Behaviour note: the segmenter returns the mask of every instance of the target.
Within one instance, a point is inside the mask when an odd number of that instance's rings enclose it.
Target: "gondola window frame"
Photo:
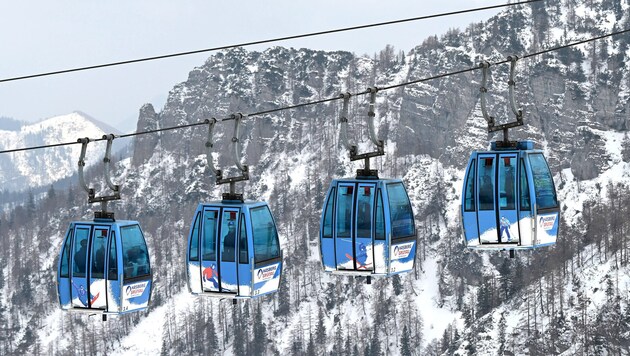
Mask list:
[[[130,281],[141,279],[144,279],[150,276],[151,267],[150,264],[150,259],[148,253],[148,247],[146,243],[146,240],[139,225],[134,224],[120,227],[121,239],[121,249],[123,260],[123,277],[125,282]],[[132,239],[126,236],[125,232],[130,230],[131,232],[132,228],[135,233],[140,233],[133,237],[139,236],[143,243],[140,247],[141,252],[145,255],[146,263],[145,273],[140,273],[137,267],[134,269],[135,273],[128,275],[127,271],[128,253],[131,249],[140,246],[138,245],[133,246],[130,248],[126,248],[125,241]]]
[[[244,213],[241,213],[240,216],[239,227],[240,225],[239,232],[238,255],[239,260],[239,264],[249,264],[249,260],[248,239],[246,221]]]
[[[69,229],[65,239],[63,250],[61,258],[60,277],[63,278],[69,278],[70,274],[70,251],[73,235],[74,228]]]
[[[379,240],[381,241],[386,239],[386,226],[384,208],[382,193],[382,189],[378,187],[377,192],[375,211],[374,227],[375,229],[375,240]]]
[[[239,241],[237,237],[238,233],[237,227],[238,219],[232,215],[238,216],[238,212],[231,210],[223,210],[222,215],[220,237],[220,262],[236,262],[236,242]],[[227,245],[226,239],[229,233],[229,224],[231,221],[234,227],[232,249],[231,253],[225,250],[231,246]]]
[[[335,232],[337,238],[352,238],[353,224],[353,220],[354,198],[355,184],[351,185],[342,185],[339,187],[341,193],[341,188],[346,188],[346,192],[338,194],[336,198],[336,205],[334,210],[336,211],[335,218]]]
[[[105,279],[105,257],[106,259],[108,241],[107,240],[109,236],[109,228],[100,226],[98,226],[93,229],[92,236],[92,241],[90,250],[92,254],[90,261],[90,278],[97,279]],[[102,257],[101,264],[99,267],[99,258],[98,254],[101,247],[103,248],[102,253]],[[104,240],[98,240],[96,239],[106,239]]]
[[[250,209],[250,215],[252,226],[252,238],[254,249],[254,264],[257,265],[264,262],[276,259],[281,257],[279,239],[275,222],[268,206],[263,206],[255,207]],[[258,219],[258,212],[263,210],[267,212],[265,218],[268,218],[267,225],[263,228],[271,230],[265,231],[258,227],[263,225]],[[266,252],[263,257],[262,249],[260,249],[256,246],[265,246],[265,250]],[[267,242],[261,244],[260,241]]]
[[[516,190],[517,184],[516,179],[517,173],[512,171],[512,179],[510,180],[508,176],[508,167],[512,167],[511,170],[516,166],[517,158],[516,156],[503,156],[498,160],[499,184],[496,186],[501,190],[505,190],[505,203],[500,194],[499,193],[498,201],[499,203],[498,208],[502,210],[516,210]],[[511,183],[511,191],[508,191],[508,182]]]
[[[200,232],[203,237],[200,242],[202,247],[200,256],[203,261],[217,261],[217,241],[218,219],[219,209],[215,210],[204,210],[203,215],[203,221],[202,228]],[[212,221],[211,225],[208,221]]]
[[[413,214],[413,210],[407,193],[403,183],[401,182],[397,182],[393,183],[387,183],[386,186],[387,192],[389,199],[389,205],[391,220],[391,239],[393,240],[402,239],[416,235],[415,230],[415,223]],[[405,210],[404,214],[409,216],[411,230],[409,234],[395,234],[395,224],[394,215],[398,209],[392,205],[396,196],[396,195],[401,192],[404,194],[406,204],[403,205]],[[396,186],[401,188],[398,192],[393,190]],[[406,230],[409,226],[407,224]]]
[[[200,238],[199,234],[201,223],[201,213],[197,212],[196,214],[191,237],[191,241],[189,251],[189,261],[199,261],[199,257],[200,253],[199,248],[199,242]]]
[[[116,238],[116,234],[114,230],[112,230],[110,235],[110,239],[108,249],[109,253],[107,257],[108,265],[107,269],[108,273],[107,278],[108,280],[112,281],[118,280],[118,260]]]
[[[524,158],[520,158],[519,181],[519,192],[520,198],[519,205],[520,211],[531,211],[531,200],[529,182],[526,169],[525,162]]]
[[[76,238],[73,238],[72,261],[72,277],[82,278],[86,278],[88,270],[89,248],[89,241],[91,230],[90,226],[79,225],[75,227],[76,234],[75,235]],[[77,245],[81,244],[80,237],[78,237],[78,231],[84,232],[85,230],[86,234],[82,240],[86,241],[86,247],[84,263],[83,267],[84,269],[82,273],[78,269],[79,264],[77,263],[76,259],[81,248],[80,245],[77,250]],[[74,267],[78,267],[75,273]]]
[[[476,160],[472,160],[466,179],[466,186],[464,194],[465,198],[465,202],[464,211],[467,212],[472,212],[476,211],[475,191],[476,185],[475,186],[476,166]]]
[[[496,157],[483,156],[478,158],[479,161],[484,161],[484,168],[488,167],[487,162],[492,162],[489,170],[486,170],[490,173],[485,175],[486,171],[485,169],[482,176],[481,164],[479,165],[479,169],[477,177],[478,183],[478,191],[479,211],[490,211],[495,210],[495,192],[496,184],[495,171]],[[482,197],[488,198],[487,202],[482,204]],[[489,178],[489,187],[487,183],[486,183],[484,178]]]
[[[323,238],[333,238],[334,224],[335,196],[336,198],[336,188],[333,186],[327,200],[324,212],[323,231]]]
[[[542,152],[536,152],[528,155],[532,177],[534,181],[534,191],[536,198],[537,209],[554,209],[558,208],[558,203],[556,190],[552,175],[545,158]],[[543,205],[541,203],[546,195],[543,194],[542,185],[548,185],[552,194],[554,205]],[[543,182],[546,184],[538,184],[538,182]]]

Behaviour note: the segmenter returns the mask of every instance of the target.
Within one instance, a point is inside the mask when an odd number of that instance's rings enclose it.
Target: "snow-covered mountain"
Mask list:
[[[18,152],[0,155],[0,186],[3,190],[12,191],[18,191],[48,185],[56,181],[70,176],[76,172],[81,145],[70,145],[50,149]],[[11,129],[0,129],[0,150],[4,150],[69,142],[74,142],[81,137],[100,138],[105,134],[119,132],[105,124],[101,123],[81,112],[75,112],[70,114],[49,118],[36,123],[16,125],[15,121],[11,121]],[[101,161],[104,154],[104,147],[100,142],[88,145],[86,164],[90,165]]]
[[[386,355],[513,354],[523,355],[628,354],[630,349],[630,193],[630,147],[627,139],[630,77],[630,39],[627,35],[519,61],[516,79],[517,100],[524,110],[526,126],[511,133],[511,138],[533,138],[547,153],[562,203],[561,237],[555,247],[518,254],[514,260],[503,254],[468,252],[463,247],[458,215],[464,165],[471,150],[486,147],[489,139],[479,107],[480,71],[378,93],[376,111],[379,138],[385,139],[387,156],[372,163],[382,176],[403,177],[414,205],[419,245],[415,271],[399,278],[375,279],[370,286],[361,279],[323,275],[318,257],[318,224],[324,195],[331,177],[352,176],[360,164],[351,163],[338,144],[339,103],[328,103],[246,119],[242,132],[246,164],[250,165],[251,181],[237,186],[251,199],[268,200],[279,226],[286,267],[278,294],[233,306],[229,302],[192,297],[186,289],[184,259],[191,215],[199,202],[218,198],[223,189],[215,187],[205,163],[206,130],[200,127],[135,137],[133,157],[118,163],[116,175],[122,183],[123,201],[114,205],[117,216],[141,221],[151,253],[155,285],[151,309],[146,313],[121,317],[103,324],[98,318],[64,314],[57,308],[54,282],[56,257],[68,222],[91,215],[80,193],[68,192],[67,197],[42,199],[40,206],[20,207],[0,220],[0,262],[0,353],[117,354],[337,355],[342,354]],[[251,113],[365,90],[369,85],[384,86],[475,66],[483,59],[495,62],[618,29],[630,28],[629,1],[609,0],[549,0],[507,10],[488,21],[427,39],[410,53],[397,53],[389,46],[371,59],[347,53],[276,47],[259,53],[238,49],[217,53],[191,72],[187,81],[175,86],[161,111],[147,105],[140,109],[139,131],[197,122],[211,116],[222,118],[236,112]],[[489,107],[498,120],[507,119],[507,66],[491,66]],[[351,98],[350,138],[367,149],[366,126],[367,104],[365,96]],[[219,167],[228,167],[232,123],[218,123],[215,136]]]

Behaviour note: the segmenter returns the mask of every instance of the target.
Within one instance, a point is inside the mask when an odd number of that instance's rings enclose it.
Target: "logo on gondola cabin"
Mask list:
[[[411,243],[397,245],[393,247],[392,259],[403,259],[408,257],[413,247],[413,242]]]
[[[550,230],[554,227],[557,216],[556,215],[553,215],[549,216],[541,216],[539,219],[538,223],[539,227],[545,230]]]
[[[268,280],[273,278],[278,267],[278,265],[274,265],[266,267],[260,269],[256,272],[257,282],[264,281]]]
[[[148,284],[147,280],[146,282],[135,283],[137,284],[128,285],[125,289],[125,299],[128,299],[140,296],[143,294]]]

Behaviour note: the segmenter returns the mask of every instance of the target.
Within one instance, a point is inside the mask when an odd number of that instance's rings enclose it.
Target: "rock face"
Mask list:
[[[473,24],[463,31],[454,30],[439,38],[430,38],[407,54],[396,54],[389,46],[373,59],[342,52],[320,52],[311,50],[275,47],[260,53],[237,49],[217,53],[191,72],[187,81],[176,86],[171,92],[165,109],[158,114],[146,106],[141,109],[139,128],[163,127],[198,122],[207,117],[225,118],[235,112],[252,113],[338,96],[342,92],[360,93],[370,86],[386,86],[473,67],[482,60],[503,61],[507,55],[522,55],[571,42],[573,38],[591,37],[605,30],[612,31],[615,24],[601,20],[597,32],[581,25],[597,13],[600,19],[619,18],[620,23],[628,23],[627,17],[614,14],[619,8],[596,2],[585,5],[569,4],[579,10],[570,17],[561,15],[568,5],[560,1],[551,1],[549,6],[529,5],[501,14],[482,26]],[[627,40],[609,39],[518,61],[516,73],[516,99],[524,111],[525,127],[511,130],[510,137],[532,139],[547,150],[549,162],[555,172],[568,167],[578,179],[592,179],[608,166],[602,135],[589,133],[593,130],[625,131],[629,125],[627,116],[629,85]],[[480,70],[377,93],[376,117],[379,136],[387,142],[390,155],[397,157],[428,155],[447,165],[463,165],[469,151],[486,147],[488,139],[500,139],[502,135],[488,136],[479,108]],[[255,166],[272,141],[287,154],[319,142],[336,143],[327,134],[336,131],[341,100],[298,109],[253,117],[246,120],[243,130],[248,163]],[[502,123],[514,119],[507,102],[508,64],[491,66],[488,88],[489,111]],[[162,149],[184,155],[197,155],[203,152],[204,130],[192,129],[183,141],[179,132],[159,135]],[[350,137],[356,141],[366,141],[365,118],[367,110],[367,95],[352,98],[351,102]],[[137,138],[134,163],[143,163],[157,138]],[[217,135],[227,143],[233,134],[226,123]],[[520,29],[516,35],[492,36],[494,30],[508,33],[517,25]],[[315,128],[308,142],[297,142],[295,138],[301,138]],[[221,155],[221,164],[229,164]],[[278,153],[277,148],[268,153]]]
[[[147,159],[153,155],[153,152],[159,140],[159,136],[155,134],[150,135],[140,135],[135,138],[134,142],[132,163],[134,166],[138,166],[146,162]],[[159,117],[151,104],[145,104],[140,110],[137,127],[137,132],[143,132],[155,130],[159,128]]]

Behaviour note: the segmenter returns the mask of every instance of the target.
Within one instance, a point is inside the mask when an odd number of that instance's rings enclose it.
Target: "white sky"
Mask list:
[[[164,0],[110,0],[106,1],[50,0],[0,1],[0,79],[124,60],[213,47],[298,34],[400,19],[505,3],[505,0],[369,0],[355,1],[323,0],[304,2],[289,0],[241,0],[236,2],[197,0],[170,1]],[[212,52],[195,55],[19,81],[0,83],[0,115],[24,121],[34,121],[79,110],[124,132],[132,132],[135,128],[139,107],[150,101],[160,112],[170,88],[186,79],[189,71],[196,66],[202,65]],[[274,43],[279,46],[331,50],[346,50],[360,54],[374,54],[390,43],[397,50],[408,50],[419,44],[429,35],[441,34],[450,28],[465,28],[469,23],[487,19],[500,10],[492,10],[370,29]],[[263,50],[269,46],[246,47],[250,50]]]

